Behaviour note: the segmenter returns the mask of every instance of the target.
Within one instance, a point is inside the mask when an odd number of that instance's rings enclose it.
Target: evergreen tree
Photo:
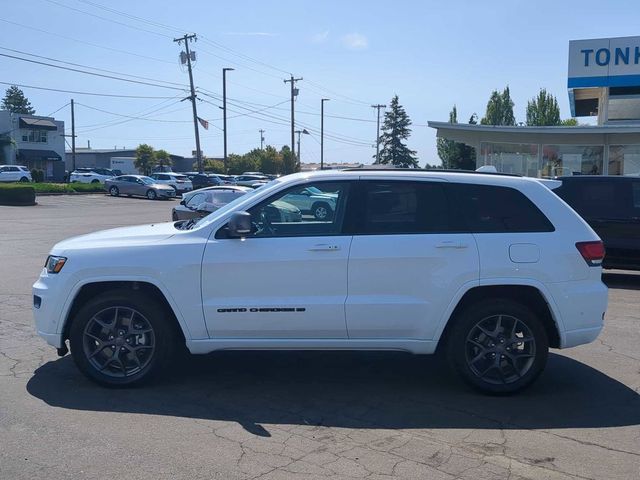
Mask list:
[[[418,162],[414,151],[409,149],[403,141],[407,140],[411,133],[410,125],[411,121],[404,109],[399,103],[398,95],[394,95],[390,105],[390,110],[385,113],[384,123],[382,128],[383,132],[379,139],[382,146],[379,159],[379,164],[390,164],[399,167],[408,168],[406,167],[418,168]]]
[[[451,169],[474,170],[476,165],[476,154],[474,148],[465,144],[442,138],[438,138],[437,143],[437,148],[438,154],[442,162],[442,168]],[[449,123],[457,123],[457,110],[455,104],[449,116]],[[470,124],[475,124],[477,121],[477,115],[474,112],[469,121]]]
[[[24,95],[23,91],[15,85],[8,88],[2,102],[2,109],[7,110],[13,113],[28,114],[34,114],[35,110],[31,105],[28,99]]]
[[[287,175],[299,171],[299,165],[291,150],[289,146],[286,145],[281,148],[280,154],[282,158],[283,164],[283,174]]]
[[[511,126],[515,125],[515,119],[513,111],[514,104],[510,97],[510,91],[508,85],[501,93],[496,90],[493,91],[487,104],[486,112],[480,123],[483,125],[500,125]]]
[[[170,155],[166,150],[160,149],[155,152],[155,157],[159,166],[162,167],[167,166],[171,166],[172,164],[171,156]]]
[[[541,89],[538,95],[529,101],[527,105],[526,116],[526,122],[528,126],[556,126],[561,124],[560,115],[560,110],[556,98],[545,89]]]

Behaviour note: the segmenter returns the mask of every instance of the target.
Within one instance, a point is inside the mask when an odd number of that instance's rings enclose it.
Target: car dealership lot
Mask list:
[[[565,478],[622,479],[639,478],[640,462],[640,273],[615,272],[604,275],[611,288],[605,331],[595,343],[564,352],[552,351],[547,369],[537,383],[520,395],[504,398],[481,396],[467,389],[434,358],[422,358],[399,353],[225,352],[181,361],[160,383],[129,390],[105,390],[86,380],[72,364],[70,356],[61,358],[33,332],[30,289],[52,244],[66,237],[117,226],[168,221],[176,201],[156,201],[100,195],[40,197],[36,207],[0,207],[0,254],[2,259],[0,281],[0,478],[258,478],[470,478]]]

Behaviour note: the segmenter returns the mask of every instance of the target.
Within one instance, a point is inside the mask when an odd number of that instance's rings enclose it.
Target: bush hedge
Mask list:
[[[73,193],[80,192],[89,193],[94,192],[99,193],[105,191],[103,184],[95,183],[97,184],[71,183],[35,183],[31,185],[35,188],[37,193]]]
[[[0,205],[22,206],[31,205],[35,205],[35,190],[33,186],[21,184],[0,184]]]

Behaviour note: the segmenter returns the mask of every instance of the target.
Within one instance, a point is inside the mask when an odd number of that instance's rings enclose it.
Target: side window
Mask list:
[[[363,209],[358,218],[354,218],[356,234],[417,234],[459,231],[453,224],[453,220],[442,183],[432,182],[382,181],[384,182],[362,182],[363,188],[361,195]]]
[[[315,182],[307,186],[314,186],[318,193],[312,196],[312,202],[301,202],[296,200],[294,196],[290,195],[292,191],[300,191],[300,187],[295,187],[279,193],[253,207],[249,211],[252,217],[253,229],[251,237],[279,237],[338,235],[342,233],[342,225],[349,187],[349,182]]]
[[[185,206],[186,206],[190,208],[194,208],[201,204],[201,203],[205,202],[205,194],[203,193],[199,193],[195,195],[194,195],[186,202]]]
[[[452,184],[448,187],[454,192],[454,200],[466,223],[469,230],[475,233],[530,232],[545,232],[554,231],[554,227],[542,212],[522,193],[514,188],[498,186],[466,184]]]

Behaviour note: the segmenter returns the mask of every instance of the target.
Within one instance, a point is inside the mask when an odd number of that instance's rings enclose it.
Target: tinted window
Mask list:
[[[469,230],[475,233],[522,232],[543,232],[554,231],[554,227],[541,211],[523,194],[514,188],[484,185],[464,184],[451,184],[448,186],[454,194],[453,200],[464,219]]]
[[[195,195],[194,195],[186,202],[186,206],[193,208],[197,207],[199,205],[205,201],[205,194],[203,193],[199,193]]]
[[[624,209],[623,193],[628,187],[626,182],[620,182],[596,180],[576,181],[572,181],[566,180],[567,185],[558,190],[558,195],[571,205],[579,214],[585,218],[596,217],[614,217],[622,213]]]
[[[361,182],[362,188],[360,194],[361,212],[356,214],[353,220],[356,226],[354,234],[410,234],[448,232],[456,230],[451,223],[451,217],[444,189],[442,183],[391,181],[384,182]]]

